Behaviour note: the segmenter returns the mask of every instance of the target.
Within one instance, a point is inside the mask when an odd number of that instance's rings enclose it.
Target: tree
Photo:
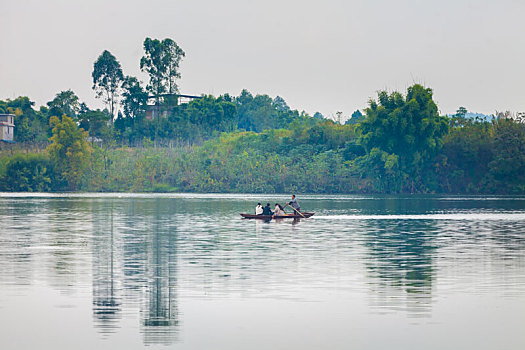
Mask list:
[[[66,90],[58,93],[53,100],[47,103],[49,109],[48,113],[55,116],[64,114],[72,118],[76,118],[77,114],[79,113],[81,104],[80,104],[78,96],[71,90]]]
[[[492,123],[484,121],[479,121],[474,119],[458,118],[455,116],[449,120],[450,124],[449,132],[443,139],[444,143],[443,147],[437,158],[441,160],[439,170],[440,174],[439,185],[442,192],[469,193],[476,193],[482,191],[484,179],[489,172],[489,164],[493,158],[493,138],[491,135]]]
[[[137,78],[130,76],[126,76],[123,83],[123,98],[122,102],[125,116],[129,118],[135,119],[140,116],[144,114],[146,110],[146,106],[148,98],[148,93],[144,89]]]
[[[510,119],[499,119],[492,124],[493,146],[493,158],[489,164],[489,174],[491,178],[492,192],[515,193],[523,193],[525,190],[525,124],[518,123]]]
[[[357,124],[361,122],[364,118],[363,115],[360,110],[357,110],[353,112],[351,116],[352,117],[347,120],[346,119],[345,125]]]
[[[335,121],[340,124],[341,124],[342,118],[342,116],[343,112],[341,111],[337,111],[336,114],[336,119]]]
[[[273,101],[274,108],[278,110],[278,111],[285,112],[290,110],[290,108],[282,97],[278,96],[276,96]]]
[[[163,42],[166,60],[167,72],[167,80],[168,86],[167,90],[169,94],[173,94],[178,92],[178,88],[175,81],[181,77],[179,70],[179,66],[180,62],[185,55],[185,53],[172,39],[166,38]]]
[[[53,128],[52,131],[53,135],[50,139],[51,143],[48,147],[48,151],[55,168],[56,173],[60,176],[65,183],[65,188],[71,190],[76,190],[80,188],[83,176],[90,165],[91,157],[93,150],[87,140],[89,134],[81,128],[79,129],[72,119],[66,115],[62,115],[62,120],[55,116],[50,118],[50,123]]]
[[[158,98],[158,96],[166,92],[170,94],[176,93],[178,90],[175,80],[180,78],[179,66],[181,59],[185,56],[185,52],[171,39],[167,38],[161,41],[157,39],[146,38],[144,42],[144,49],[145,53],[140,62],[140,66],[141,70],[148,73],[150,78],[147,89]]]
[[[37,111],[33,110],[34,102],[27,97],[21,96],[13,100],[8,100],[2,104],[4,104],[4,111],[7,113],[15,114],[15,119],[14,140],[17,142],[32,142],[47,141],[48,135],[48,124],[46,111]]]
[[[456,112],[455,116],[459,118],[464,118],[468,112],[466,108],[461,106],[461,108],[460,106]]]
[[[46,154],[29,154],[16,154],[8,160],[5,171],[0,182],[0,189],[8,191],[24,191],[31,192],[35,191],[40,192],[52,190],[51,183],[54,175],[53,170],[53,166]]]
[[[115,116],[115,111],[117,106],[124,77],[120,63],[117,60],[109,51],[105,50],[103,52],[94,63],[94,66],[92,74],[93,82],[93,90],[95,90],[97,98],[102,98],[108,107],[112,122]]]
[[[99,138],[105,141],[108,141],[110,134],[110,129],[108,126],[109,114],[98,109],[96,110],[90,110],[84,113],[79,115],[79,127],[89,132],[89,135],[93,138]]]
[[[360,125],[359,129],[361,134],[360,143],[365,147],[367,154],[361,161],[365,168],[369,170],[376,169],[368,175],[380,183],[387,177],[390,177],[389,182],[391,186],[387,191],[395,192],[404,191],[410,192],[427,190],[424,178],[433,175],[431,171],[426,171],[431,161],[443,144],[442,137],[448,132],[448,123],[446,118],[439,116],[436,104],[432,98],[432,90],[417,84],[408,88],[406,98],[398,92],[394,92],[389,95],[385,90],[378,93],[378,101],[371,100],[366,111],[366,118]]]
[[[313,118],[319,120],[323,120],[324,118],[324,116],[319,112],[315,112],[313,116]]]

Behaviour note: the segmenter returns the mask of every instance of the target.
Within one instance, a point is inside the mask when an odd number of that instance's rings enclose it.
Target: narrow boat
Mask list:
[[[314,215],[316,213],[314,212],[302,212],[303,216],[299,214],[288,214],[274,217],[270,215],[262,215],[248,214],[240,213],[240,214],[243,218],[250,219],[254,219],[269,220],[273,218],[273,219],[294,218],[308,218]]]

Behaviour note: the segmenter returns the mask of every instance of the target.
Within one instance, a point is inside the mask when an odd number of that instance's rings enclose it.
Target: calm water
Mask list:
[[[525,197],[430,197],[297,196],[303,210],[316,211],[314,218],[294,222],[289,220],[267,222],[240,219],[239,212],[252,212],[257,201],[285,202],[289,196],[226,195],[51,195],[0,194],[0,349],[133,349],[165,347],[184,349],[525,349]]]

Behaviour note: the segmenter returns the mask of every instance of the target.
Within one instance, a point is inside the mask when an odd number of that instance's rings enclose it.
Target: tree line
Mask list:
[[[451,117],[439,115],[432,97],[432,90],[415,84],[405,94],[380,92],[376,100],[371,100],[361,122],[342,125],[331,120],[314,118],[285,108],[264,95],[254,97],[245,92],[229,101],[222,97],[209,96],[180,107],[203,116],[212,116],[210,105],[228,103],[237,111],[256,100],[272,103],[271,115],[281,119],[275,124],[252,124],[254,130],[240,129],[238,123],[250,121],[236,116],[237,126],[198,144],[187,143],[172,147],[155,147],[151,140],[140,147],[118,146],[105,148],[88,140],[88,134],[68,115],[50,118],[51,138],[47,149],[39,153],[22,152],[12,155],[4,150],[0,157],[1,191],[57,191],[72,190],[95,191],[156,191],[237,192],[384,193],[468,193],[525,194],[525,125],[503,117],[490,121],[465,118],[461,112]],[[228,123],[219,112],[215,123]],[[241,96],[244,106],[238,106]]]
[[[505,118],[487,120],[466,118],[467,110],[461,106],[455,116],[440,116],[431,89],[415,84],[404,93],[380,91],[363,112],[357,110],[345,124],[326,119],[318,112],[312,117],[305,113],[290,109],[283,98],[252,94],[244,89],[237,97],[226,94],[219,96],[204,95],[187,103],[178,103],[176,79],[180,78],[179,65],[185,53],[172,39],[161,40],[146,38],[140,68],[150,76],[146,87],[135,77],[125,76],[117,59],[107,49],[95,60],[92,74],[94,91],[106,104],[106,110],[91,110],[70,90],[59,92],[55,98],[37,110],[28,96],[0,102],[0,113],[16,114],[15,140],[23,147],[4,146],[0,152],[0,191],[188,191],[211,192],[290,192],[337,193],[525,193],[525,125]],[[153,119],[145,117],[152,103],[158,113]]]

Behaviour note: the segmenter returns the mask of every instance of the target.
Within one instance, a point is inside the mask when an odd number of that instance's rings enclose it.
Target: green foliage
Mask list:
[[[460,124],[456,118],[450,120],[453,126],[446,138],[442,154],[438,157],[441,191],[457,193],[525,193],[525,126],[508,119],[500,119],[490,122],[479,120],[463,119]]]
[[[184,176],[174,185],[182,189],[212,192],[230,191],[241,192],[271,192],[306,191],[314,193],[348,191],[355,190],[360,180],[352,176],[345,158],[346,143],[355,135],[353,127],[343,126],[327,121],[322,124],[309,127],[302,125],[290,130],[267,130],[261,133],[249,132],[240,132],[224,134],[218,139],[211,140],[187,155],[181,162],[188,168],[182,172]]]
[[[379,92],[377,101],[371,100],[366,111],[366,118],[360,125],[359,129],[361,134],[360,142],[367,151],[367,155],[362,157],[358,163],[368,177],[375,180],[375,189],[384,192],[425,192],[433,189],[426,188],[427,177],[433,175],[429,168],[434,157],[443,145],[442,138],[447,132],[448,124],[446,118],[438,116],[437,107],[432,98],[432,90],[417,84],[408,88],[406,98],[397,91],[389,94],[385,91]]]
[[[345,125],[324,118],[318,112],[313,119],[305,113],[290,109],[282,97],[271,98],[266,95],[253,95],[245,89],[237,98],[227,94],[218,97],[205,96],[180,105],[163,97],[157,101],[158,115],[151,120],[146,118],[148,94],[136,78],[126,77],[123,84],[123,111],[112,125],[107,123],[111,115],[106,111],[90,110],[71,90],[59,92],[49,104],[35,111],[34,103],[25,97],[0,102],[0,112],[15,114],[15,144],[0,148],[0,191],[48,191],[71,190],[103,191],[281,192],[339,193],[356,192],[398,193],[403,192],[486,193],[525,193],[525,125],[503,118],[489,122],[465,117],[466,109],[460,107],[457,114],[449,118],[439,116],[430,90],[416,84],[409,88],[407,94],[380,92],[377,101],[371,100],[364,116],[357,110]],[[28,153],[29,149],[49,138],[48,153]],[[13,147],[26,150],[27,155],[13,154]],[[64,113],[62,120],[51,115],[56,112]],[[87,140],[88,134],[84,129],[93,137],[91,145]],[[169,90],[169,83],[164,79],[164,87]]]
[[[148,98],[148,94],[142,86],[140,82],[137,78],[130,76],[126,76],[123,83],[123,99],[122,103],[125,116],[134,120],[145,115],[147,102]]]
[[[112,160],[107,169],[102,166],[102,153],[96,147],[93,168],[98,170],[91,172],[85,188],[100,191],[174,191],[207,192],[280,192],[297,191],[321,193],[326,192],[343,192],[356,191],[362,187],[362,180],[353,175],[348,161],[358,156],[350,152],[348,144],[356,140],[355,130],[354,126],[342,126],[330,121],[312,125],[298,124],[291,129],[270,129],[261,133],[237,131],[223,134],[206,142],[201,146],[181,146],[173,148],[153,148],[153,143],[149,140],[144,144],[145,148],[126,148],[109,150],[108,157]],[[205,105],[211,102],[204,99],[199,102]]]
[[[242,130],[261,132],[268,129],[288,128],[296,119],[306,117],[295,110],[290,110],[283,98],[277,97],[274,101],[267,95],[258,95],[254,97],[249,91],[243,90],[239,97],[235,98],[235,103],[237,107],[238,128]]]
[[[0,101],[0,105],[5,113],[15,114],[15,118],[14,141],[25,143],[34,143],[45,142],[48,137],[48,130],[49,132],[48,121],[45,108],[43,112],[33,110],[34,102],[27,97],[22,97],[22,96],[12,100]]]
[[[360,110],[357,110],[353,112],[350,119],[348,119],[345,123],[346,125],[351,124],[356,124],[360,123],[365,119],[363,115]]]
[[[92,73],[93,83],[92,87],[95,91],[98,98],[103,98],[103,100],[108,106],[110,115],[112,121],[115,114],[116,104],[119,98],[124,77],[120,63],[117,60],[109,51],[104,50],[94,63],[94,67]]]
[[[323,115],[319,112],[315,112],[313,116],[314,119],[321,120],[325,119]]]
[[[53,135],[50,139],[51,143],[47,149],[56,171],[59,176],[59,180],[64,182],[65,189],[72,190],[76,190],[80,189],[83,178],[90,165],[91,155],[93,151],[87,140],[88,133],[82,129],[79,129],[70,117],[63,115],[61,120],[57,117],[51,117],[50,123],[53,128],[52,131]]]
[[[468,113],[467,109],[464,107],[459,107],[457,111],[456,110],[456,114],[455,116],[459,118],[464,118],[467,113]]]
[[[237,117],[235,104],[222,97],[216,98],[212,96],[202,96],[202,98],[193,100],[188,103],[176,106],[170,106],[160,105],[160,109],[166,111],[166,116],[148,120],[142,115],[135,117],[128,115],[119,116],[114,124],[119,136],[120,141],[129,145],[141,145],[144,138],[151,139],[156,145],[169,145],[175,143],[196,143],[218,135],[222,132],[229,132],[237,129]]]
[[[80,111],[81,107],[78,96],[71,90],[66,90],[58,93],[53,100],[47,103],[49,110],[49,116],[64,115],[64,114],[71,118],[75,118]]]
[[[78,119],[79,123],[79,127],[89,132],[89,135],[93,138],[97,138],[106,141],[108,141],[111,135],[110,129],[108,126],[108,122],[111,116],[106,113],[99,110],[93,111],[88,111],[80,115]]]
[[[469,119],[461,118],[453,118],[449,120],[451,125],[449,132],[444,139],[444,146],[440,155],[438,155],[436,162],[439,166],[439,180],[441,192],[469,193],[475,193],[481,191],[480,187],[488,171],[488,165],[493,156],[493,145],[491,133],[492,126],[491,123],[474,121]]]
[[[377,100],[371,100],[364,116],[358,109],[344,125],[340,125],[343,113],[336,112],[337,122],[327,120],[317,111],[313,117],[290,108],[281,96],[255,95],[244,89],[237,98],[227,94],[217,97],[204,95],[187,103],[178,104],[176,79],[180,78],[179,65],[185,53],[171,38],[162,40],[146,38],[139,68],[150,76],[145,90],[137,78],[124,75],[117,59],[107,49],[95,60],[92,74],[93,88],[108,106],[109,111],[90,110],[72,90],[61,91],[47,105],[35,110],[28,96],[0,102],[0,113],[15,114],[15,146],[23,149],[36,148],[37,154],[6,155],[0,146],[0,188],[11,191],[83,190],[108,191],[291,192],[370,192],[393,193],[406,192],[525,193],[525,125],[505,119],[511,112],[500,113],[492,122],[467,118],[467,109],[461,106],[451,118],[440,117],[430,89],[417,84],[409,87],[405,96],[398,92],[379,91]],[[148,106],[148,92],[156,96],[155,106]],[[48,153],[37,152],[49,142]],[[116,110],[122,96],[122,111]],[[90,146],[87,130],[92,137]]]
[[[44,192],[52,190],[52,180],[54,176],[53,164],[46,154],[17,154],[7,159],[0,182],[0,191],[31,192]]]
[[[140,69],[149,74],[150,80],[147,89],[156,96],[165,93],[173,94],[178,91],[175,80],[180,77],[179,66],[180,62],[185,55],[185,52],[171,39],[167,38],[161,41],[157,39],[146,38],[144,42],[144,49],[145,53],[140,62]]]
[[[494,122],[492,130],[493,142],[493,157],[488,165],[490,183],[486,185],[491,192],[510,193],[525,193],[525,125],[517,123],[508,119],[501,119]]]

